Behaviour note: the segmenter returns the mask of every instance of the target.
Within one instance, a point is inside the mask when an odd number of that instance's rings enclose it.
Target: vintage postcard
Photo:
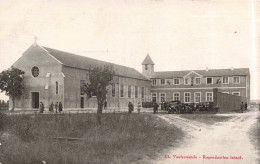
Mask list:
[[[156,163],[160,164],[177,163],[191,164],[212,163],[238,163],[249,164],[260,163],[260,12],[260,0],[102,0],[98,1],[92,0],[0,0],[0,143],[0,164],[13,163],[41,163],[45,164],[76,163]]]

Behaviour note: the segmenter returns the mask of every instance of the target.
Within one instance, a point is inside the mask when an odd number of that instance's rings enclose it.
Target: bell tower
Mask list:
[[[154,72],[154,63],[151,58],[149,54],[147,54],[147,55],[142,63],[142,74],[149,79],[151,78]]]

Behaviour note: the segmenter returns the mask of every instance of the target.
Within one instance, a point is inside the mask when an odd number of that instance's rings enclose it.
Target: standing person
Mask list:
[[[52,101],[49,108],[50,113],[51,112],[53,112],[53,109],[54,105]]]
[[[128,105],[128,113],[131,113],[132,112],[131,107],[131,102],[129,102]]]
[[[138,113],[140,113],[141,107],[141,105],[139,101],[137,107]]]
[[[134,111],[134,107],[132,102],[130,102],[131,106],[130,105],[131,109],[131,113],[132,112]]]
[[[104,110],[108,109],[107,108],[107,101],[105,99],[104,106]]]
[[[57,113],[57,112],[59,105],[57,101],[55,104],[56,115]]]
[[[164,110],[164,100],[161,104],[161,110]]]
[[[155,101],[153,105],[154,113],[155,114],[158,110],[158,106],[159,106]]]
[[[244,105],[242,101],[240,106],[241,110],[242,114],[243,113],[244,107]]]
[[[247,102],[245,102],[245,110],[247,110]]]
[[[62,107],[63,109],[62,105],[61,101],[60,103],[59,101],[59,112],[62,112]]]
[[[40,103],[40,113],[43,113],[44,109],[44,105],[41,101]]]

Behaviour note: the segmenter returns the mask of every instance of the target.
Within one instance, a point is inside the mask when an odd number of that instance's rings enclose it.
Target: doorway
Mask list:
[[[39,92],[31,92],[32,108],[39,108]]]
[[[84,97],[81,97],[80,100],[80,107],[83,108],[84,108]]]

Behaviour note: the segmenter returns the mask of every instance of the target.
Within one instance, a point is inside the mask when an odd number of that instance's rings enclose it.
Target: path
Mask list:
[[[190,164],[195,163],[195,164],[210,163],[232,163],[237,164],[241,163],[246,164],[252,164],[256,163],[256,159],[258,154],[256,149],[250,140],[249,131],[253,124],[255,124],[257,115],[259,115],[259,111],[253,110],[247,113],[243,113],[225,114],[226,115],[232,115],[233,117],[227,122],[222,122],[209,126],[205,124],[196,121],[185,119],[173,114],[169,115],[162,115],[158,116],[169,122],[169,123],[181,128],[186,134],[185,140],[180,147],[175,150],[170,150],[164,154],[160,155],[163,157],[154,163],[167,164],[171,163],[178,164],[186,163]],[[196,156],[197,159],[193,158],[193,159],[174,158],[173,155],[182,156]],[[203,159],[203,155],[210,157],[215,157],[215,155],[218,157],[223,158],[223,156],[228,157],[229,159]],[[240,157],[240,156],[244,159],[231,159],[230,160],[230,156]],[[169,158],[165,158],[165,154]]]

